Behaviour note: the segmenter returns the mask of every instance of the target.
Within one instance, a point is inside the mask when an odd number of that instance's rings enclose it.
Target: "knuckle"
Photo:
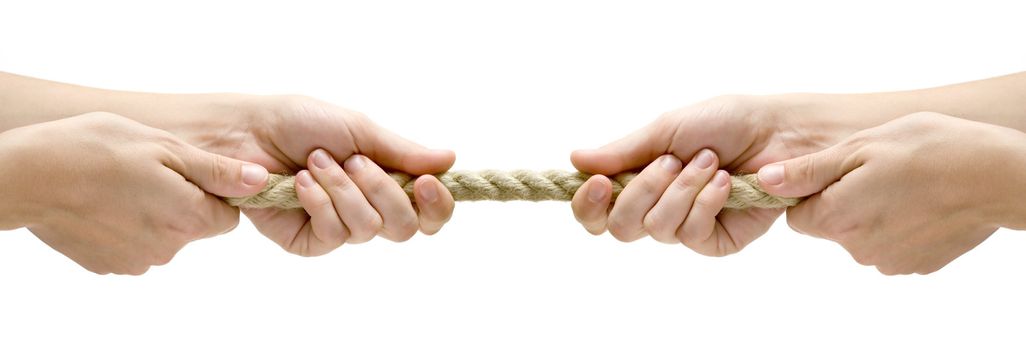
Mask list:
[[[876,265],[876,260],[874,255],[869,254],[865,251],[852,249],[848,249],[850,254],[856,263],[865,266],[871,266]]]
[[[172,221],[171,228],[175,236],[180,238],[180,241],[189,241],[198,238],[202,236],[202,232],[206,231],[206,226],[208,226],[195,216],[187,216],[181,217]]]
[[[329,251],[330,250],[337,248],[341,246],[346,242],[346,238],[343,232],[327,232],[317,235],[318,239],[324,243],[324,246],[330,247]]]
[[[400,223],[399,227],[402,232],[407,233],[411,235],[415,234],[420,228],[419,221],[415,213],[412,212],[404,216],[403,219]]]
[[[334,211],[334,206],[331,198],[324,194],[320,194],[307,199],[309,203],[307,207],[314,213],[324,212],[328,210]]]
[[[892,276],[898,274],[889,267],[885,266],[875,266],[879,273],[880,273],[887,276]]]
[[[636,179],[629,184],[637,183],[637,189],[642,191],[642,193],[649,194],[654,194],[661,193],[665,190],[665,186],[661,186],[656,180],[650,177],[646,177],[644,178]]]
[[[890,265],[878,265],[876,267],[879,272],[884,275],[889,276],[908,274],[909,273],[899,267]]]
[[[167,264],[173,259],[177,252],[165,251],[161,251],[153,255],[153,260],[151,265],[156,266],[162,266]]]
[[[354,234],[361,236],[373,236],[379,234],[383,229],[383,222],[379,215],[373,215],[361,219],[357,222],[355,230],[353,228]]]
[[[235,175],[233,169],[225,157],[217,156],[213,156],[213,165],[210,170],[211,171],[210,178],[217,183],[224,183],[233,179]]]
[[[643,220],[642,225],[643,230],[650,233],[655,234],[659,234],[664,233],[664,224],[662,219],[658,213],[653,211],[647,214]]]
[[[675,233],[665,222],[660,222],[656,221],[643,225],[642,232],[646,232],[655,240],[662,243],[671,244],[680,243],[680,240],[676,238]],[[645,221],[649,221],[647,216]]]
[[[419,228],[419,223],[416,216],[404,215],[398,222],[393,230],[389,230],[394,234],[394,240],[398,242],[403,242],[409,240],[415,235]]]
[[[676,236],[681,243],[695,251],[699,251],[702,247],[698,243],[697,236],[691,232],[688,228],[682,226],[676,233]]]
[[[341,191],[349,190],[354,184],[351,178],[349,178],[340,168],[335,170],[329,170],[326,172],[325,187],[336,190]]]
[[[145,264],[133,264],[130,266],[126,267],[123,269],[115,272],[115,274],[124,275],[128,275],[137,276],[141,275],[145,273],[149,270],[150,266]]]
[[[98,275],[107,275],[113,273],[110,269],[103,266],[95,265],[82,265],[82,267],[86,269],[88,271]]]
[[[618,240],[623,242],[627,242],[631,241],[629,238],[629,229],[627,225],[620,219],[616,218],[610,218],[608,222],[608,229],[612,236]]]
[[[811,157],[805,157],[795,166],[799,167],[792,173],[801,175],[804,179],[817,179],[816,177],[817,173],[814,159]],[[785,174],[789,173],[791,169],[787,169],[789,170],[785,170]]]
[[[831,219],[820,224],[819,226],[825,228],[822,233],[824,237],[842,244],[852,244],[860,242],[865,234],[858,224],[848,224],[845,222],[843,216],[835,219]]]
[[[370,180],[366,189],[361,188],[361,191],[368,197],[376,196],[380,195],[383,191],[387,190],[393,187],[398,187],[397,183],[385,174],[381,174],[381,176],[376,176]]]
[[[697,175],[698,175],[696,170],[685,168],[681,173],[673,182],[677,189],[683,192],[692,192],[699,188],[703,187],[706,184],[701,182]]]
[[[238,216],[231,216],[221,219],[216,219],[208,213],[199,212],[198,208],[189,214],[167,219],[171,222],[169,226],[171,236],[179,238],[175,242],[182,243],[229,231],[238,225]]]
[[[584,225],[585,230],[591,234],[594,235],[600,235],[606,231],[606,229],[605,225],[597,224],[593,225]]]
[[[695,198],[694,207],[701,208],[714,208],[719,205],[719,199],[711,195],[700,195]]]

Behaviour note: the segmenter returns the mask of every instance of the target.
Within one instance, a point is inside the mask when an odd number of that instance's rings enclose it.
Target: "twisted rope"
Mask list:
[[[529,201],[569,201],[590,175],[582,173],[557,170],[538,171],[522,170],[504,171],[484,170],[482,171],[453,171],[435,175],[451,193],[456,201],[481,201],[485,200],[502,201],[524,200]],[[297,198],[293,176],[271,174],[265,190],[253,196],[225,199],[229,204],[243,208],[269,208],[294,209],[302,207]],[[767,194],[759,187],[756,174],[731,176],[732,187],[725,208],[734,209],[759,208],[782,208],[792,206],[798,203],[799,199],[778,197]],[[613,190],[612,197],[614,201],[621,191],[637,174],[633,173],[622,173],[611,177]],[[391,177],[400,185],[413,201],[414,177],[404,173],[390,173]]]

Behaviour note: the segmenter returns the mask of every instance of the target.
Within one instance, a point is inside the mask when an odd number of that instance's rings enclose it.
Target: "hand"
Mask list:
[[[165,264],[188,242],[228,231],[238,224],[238,210],[224,203],[218,196],[242,196],[256,194],[266,185],[267,173],[262,167],[202,151],[165,132],[113,114],[92,113],[84,115],[12,129],[0,135],[0,157],[5,165],[0,176],[6,182],[0,194],[2,205],[15,207],[2,209],[11,220],[3,220],[4,229],[25,226],[45,243],[94,273],[142,274],[151,266]]]
[[[454,154],[450,151],[427,149],[378,126],[359,113],[306,97],[292,96],[270,97],[233,97],[229,107],[193,115],[165,128],[185,136],[191,142],[209,151],[260,164],[273,172],[297,173],[297,195],[305,210],[253,209],[243,210],[258,230],[290,252],[305,256],[323,255],[346,243],[365,243],[379,234],[390,240],[398,242],[409,240],[419,229],[429,235],[437,232],[451,215],[454,205],[451,194],[436,178],[428,174],[444,172],[454,163]],[[420,175],[414,186],[415,206],[401,188],[387,174],[381,167]]]
[[[790,95],[778,97],[728,96],[714,99],[667,113],[649,125],[620,140],[594,150],[575,151],[570,158],[579,171],[596,174],[579,189],[572,202],[574,214],[589,232],[599,235],[607,229],[620,241],[633,241],[648,235],[663,243],[681,243],[704,255],[720,256],[736,252],[765,232],[783,210],[775,209],[721,210],[730,190],[728,174],[720,168],[734,172],[753,173],[766,164],[821,150],[864,127],[879,122],[868,118],[823,118],[846,102],[837,97]],[[606,176],[647,165],[623,191],[610,210],[611,184]],[[829,99],[833,105],[824,107]],[[680,160],[688,160],[686,167]]]
[[[771,194],[800,197],[812,195],[796,206],[788,209],[788,224],[797,231],[839,242],[860,264],[873,265],[884,274],[930,273],[936,271],[982,242],[1001,226],[1010,226],[1010,218],[1022,217],[1009,210],[1021,210],[1023,194],[1021,182],[1026,173],[1022,155],[1026,148],[1026,134],[1008,128],[931,113],[917,113],[859,132],[840,143],[820,152],[765,166],[759,172],[760,184]]]

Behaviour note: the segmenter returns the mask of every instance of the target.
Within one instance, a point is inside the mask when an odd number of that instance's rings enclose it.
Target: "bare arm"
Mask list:
[[[935,112],[981,122],[1013,128],[1022,131],[1026,131],[1026,71],[982,80],[916,90],[854,94],[830,94],[800,93],[777,96],[778,100],[795,115],[809,117],[811,122],[828,127],[854,128],[861,129],[876,126],[901,116],[924,111]]]
[[[0,132],[14,128],[99,111],[118,114],[151,126],[177,133],[195,125],[190,124],[202,123],[207,128],[218,120],[212,116],[227,114],[237,108],[247,96],[236,94],[167,94],[118,91],[94,88],[39,79],[7,73],[0,71]],[[211,116],[210,118],[194,118],[194,116]]]

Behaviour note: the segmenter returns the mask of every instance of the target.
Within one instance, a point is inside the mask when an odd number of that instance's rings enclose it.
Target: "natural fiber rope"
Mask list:
[[[555,170],[541,171],[520,170],[506,171],[484,170],[482,171],[453,171],[435,175],[451,193],[456,201],[480,201],[484,200],[503,201],[525,200],[530,201],[568,201],[590,176],[584,173]],[[753,174],[731,176],[732,186],[729,197],[724,207],[731,209],[762,208],[782,208],[792,206],[798,203],[799,199],[778,197],[767,194],[758,185],[757,177]],[[229,204],[243,208],[272,208],[289,209],[302,208],[295,191],[294,176],[271,174],[266,189],[255,195],[247,197],[226,199]],[[413,193],[414,177],[404,173],[390,173],[391,177],[402,187],[413,201]],[[622,173],[611,177],[613,190],[613,201],[636,173]]]

